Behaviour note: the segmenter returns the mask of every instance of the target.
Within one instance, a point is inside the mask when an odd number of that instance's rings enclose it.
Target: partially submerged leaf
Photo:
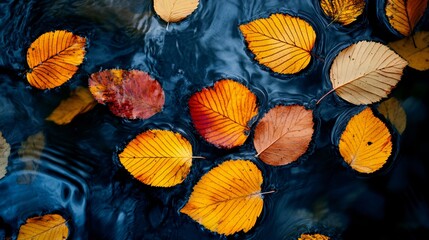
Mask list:
[[[190,112],[193,123],[200,135],[209,142],[221,148],[231,148],[242,145],[247,139],[250,129],[249,123],[258,114],[258,108],[256,104],[256,96],[248,89],[243,85],[237,82],[227,79],[216,82],[212,88],[206,88],[192,95],[189,101]]]
[[[39,161],[45,146],[45,138],[43,132],[39,132],[35,134],[30,136],[26,140],[21,143],[21,147],[18,150],[18,155],[23,163],[24,162],[24,170],[29,171],[36,171],[39,166],[38,161]],[[28,184],[33,181],[34,175],[30,174],[21,174],[17,180],[19,184]]]
[[[370,108],[366,107],[363,111],[351,118],[341,136],[339,144],[339,150],[346,163],[350,165],[355,170],[362,173],[371,173],[381,169],[391,155],[392,149],[392,136],[385,124],[380,119],[375,116]]]
[[[316,34],[312,26],[303,19],[285,14],[278,14],[273,14],[268,18],[264,18],[258,19],[246,24],[240,25],[240,29],[247,43],[249,48],[255,56],[255,59],[261,64],[269,68],[276,73],[287,74],[293,74],[298,72],[305,68],[310,63],[311,57],[311,50],[313,49],[316,39]]]
[[[424,71],[429,70],[429,31],[423,31],[421,32],[417,32],[412,36],[395,41],[388,44],[392,49],[402,57],[408,61],[408,66],[417,70]]]
[[[402,107],[400,101],[395,98],[392,97],[384,101],[378,106],[377,110],[389,121],[390,121],[401,135],[404,131],[406,127],[406,115],[405,111]]]
[[[18,235],[17,240],[31,239],[32,240],[60,240],[67,239],[69,235],[69,230],[67,225],[67,221],[60,215],[56,214],[48,214],[43,216],[30,218],[27,220],[25,224],[21,225]]]
[[[254,226],[259,215],[261,214],[263,206],[263,200],[261,194],[261,185],[263,181],[262,174],[255,164],[248,160],[229,160],[212,169],[202,177],[198,183],[194,186],[193,191],[186,205],[179,212],[186,214],[199,223],[210,230],[221,234],[230,235],[240,231],[248,232]]]
[[[62,30],[56,30],[58,31],[48,32],[43,34],[32,43],[28,49],[27,54],[27,62],[30,69],[27,73],[27,79],[31,86],[41,89],[51,89],[59,86],[71,79],[78,69],[78,66],[83,62],[85,55],[86,38],[75,35],[70,32]]]
[[[289,106],[277,106],[269,111],[259,122],[255,129],[254,142],[255,149],[257,150],[259,158],[266,163],[275,166],[288,164],[296,160],[307,151],[308,147],[313,135],[314,129],[313,114],[312,110],[306,110],[303,106],[297,105],[293,105]]]
[[[151,117],[162,110],[165,102],[164,92],[159,82],[149,76],[149,74],[139,70],[131,70],[111,69],[91,74],[89,81],[89,89],[97,101],[102,104],[107,104],[111,112],[117,116],[132,119],[146,119]]]
[[[174,186],[183,182],[187,175],[189,174],[192,163],[192,147],[188,140],[178,133],[174,133],[167,130],[149,130],[140,134],[128,144],[119,156],[121,164],[136,178],[140,181],[148,185],[162,187],[167,187]]]
[[[154,0],[154,9],[157,14],[165,21],[169,23],[172,22],[177,22],[182,20],[194,12],[197,8],[199,4],[199,0]]]
[[[8,158],[10,154],[10,146],[7,142],[5,138],[3,137],[1,131],[0,133],[0,179],[1,179],[5,176],[7,172],[6,170],[8,163]]]
[[[90,92],[87,88],[79,87],[72,92],[70,97],[62,101],[58,107],[46,118],[46,120],[55,122],[56,124],[61,125],[67,124],[71,122],[78,114],[82,114],[92,109],[97,103]]]
[[[320,234],[301,234],[301,236],[297,239],[300,240],[328,240],[331,239],[327,236]]]
[[[415,27],[424,14],[429,0],[386,0],[386,15],[391,26],[400,33],[405,36],[410,36],[412,33]]]
[[[347,25],[352,23],[363,13],[365,6],[365,0],[321,0],[320,4],[322,9],[324,13],[332,19],[332,21],[341,23],[343,25]]]

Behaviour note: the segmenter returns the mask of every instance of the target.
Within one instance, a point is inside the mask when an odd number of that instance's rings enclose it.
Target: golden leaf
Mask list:
[[[363,13],[365,6],[365,0],[321,0],[320,4],[322,9],[324,13],[332,19],[332,21],[341,23],[343,25],[347,25],[352,23]]]
[[[329,240],[330,238],[324,235],[320,234],[301,234],[301,236],[297,239],[300,240]]]
[[[405,36],[411,35],[416,25],[423,15],[426,9],[429,0],[386,0],[386,15],[391,26],[400,33]]]
[[[316,34],[311,25],[304,20],[298,17],[294,17],[286,14],[278,14],[273,14],[268,18],[258,19],[246,24],[240,25],[240,29],[247,43],[249,48],[255,56],[255,59],[261,64],[269,68],[276,73],[287,74],[293,74],[298,72],[305,68],[310,63],[311,57],[311,50],[313,49],[316,39]]]
[[[417,32],[412,36],[395,41],[388,44],[392,49],[402,57],[408,61],[408,66],[417,70],[424,71],[429,70],[429,32],[425,31]]]
[[[69,234],[69,230],[67,226],[67,222],[61,215],[55,214],[48,214],[43,216],[30,218],[27,220],[25,224],[21,225],[18,235],[17,240],[23,240],[27,239],[36,240],[60,240],[67,239]]]
[[[367,107],[358,114],[352,117],[341,136],[339,144],[339,150],[341,155],[348,164],[355,170],[362,173],[372,173],[382,168],[382,167],[387,161],[392,151],[392,137],[388,129],[384,123],[373,114],[372,110],[368,107]]]
[[[27,62],[30,68],[30,69],[27,73],[27,78],[30,84],[35,87],[41,89],[49,89],[60,86],[69,80],[75,74],[78,69],[78,67],[83,61],[86,52],[85,49],[86,39],[64,30],[56,30],[58,31],[44,33],[31,44],[27,52]]]
[[[262,211],[263,205],[263,200],[261,194],[261,185],[263,181],[262,174],[255,164],[248,160],[230,160],[223,163],[206,173],[194,187],[191,195],[186,205],[179,211],[186,214],[209,230],[222,234],[229,235],[241,231],[248,232],[255,224],[258,217]]]
[[[182,183],[190,171],[192,163],[192,147],[188,140],[179,134],[166,130],[150,130],[140,134],[128,144],[119,156],[121,164],[136,178],[140,181],[148,185],[160,187],[169,187]]]
[[[3,137],[1,131],[0,133],[0,179],[1,179],[5,176],[7,172],[6,169],[8,164],[8,160],[10,153],[10,146],[7,142],[5,138]]]
[[[199,0],[154,0],[154,10],[162,19],[168,23],[173,22],[178,22],[182,20],[194,12],[197,8],[199,4]]]
[[[407,122],[405,110],[402,108],[401,103],[397,99],[392,97],[384,101],[379,105],[377,110],[389,121],[390,121],[401,135],[404,131],[406,127],[406,122]]]

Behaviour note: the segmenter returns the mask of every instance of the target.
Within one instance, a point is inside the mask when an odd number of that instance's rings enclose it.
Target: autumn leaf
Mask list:
[[[283,106],[279,105],[270,110],[260,121],[256,127],[253,143],[260,159],[268,164],[276,166],[288,164],[296,160],[307,151],[314,132],[313,114],[312,110],[308,110],[299,105]]]
[[[24,170],[29,171],[35,171],[39,168],[38,160],[40,160],[43,151],[45,146],[45,138],[43,132],[39,132],[35,134],[30,136],[26,140],[21,143],[21,147],[18,150],[18,155],[21,160],[24,164]],[[34,175],[30,174],[21,174],[17,180],[19,184],[28,184],[33,181]]]
[[[230,235],[240,231],[248,232],[255,224],[258,217],[262,213],[263,203],[261,189],[261,185],[263,181],[262,174],[255,164],[248,160],[228,160],[206,173],[194,187],[190,197],[187,203],[179,212],[186,214],[209,230],[216,232],[220,234]]]
[[[190,112],[193,123],[199,133],[204,139],[218,147],[225,148],[231,148],[242,145],[247,139],[250,129],[250,121],[258,114],[258,108],[256,104],[256,96],[248,89],[244,85],[229,79],[225,79],[215,83],[212,88],[206,88],[192,95],[189,101]]]
[[[44,33],[33,42],[28,49],[27,54],[27,62],[30,69],[26,74],[28,82],[33,86],[39,89],[51,89],[59,86],[71,79],[78,69],[78,66],[83,62],[85,55],[86,38],[75,35],[70,32],[62,30],[58,30],[56,31]]]
[[[363,13],[365,6],[365,0],[321,0],[320,4],[322,9],[324,13],[332,19],[332,21],[341,23],[343,25],[347,25],[352,23]]]
[[[25,224],[21,225],[18,235],[17,240],[23,240],[27,239],[36,240],[60,240],[67,239],[69,234],[69,230],[67,225],[67,221],[60,215],[56,214],[48,214],[43,216],[30,218],[27,220]]]
[[[401,79],[403,73],[403,69],[407,66],[407,62],[386,46],[378,42],[364,41],[360,41],[353,44],[340,52],[334,60],[330,68],[330,79],[333,89],[319,99],[318,103],[325,97],[334,91],[343,99],[353,104],[369,104],[377,102],[388,95]]]
[[[1,131],[0,133],[0,179],[1,179],[6,175],[7,171],[6,169],[8,164],[8,160],[10,153],[10,146],[7,142],[5,138],[3,137]]]
[[[341,136],[339,144],[339,150],[346,163],[350,165],[355,170],[362,173],[371,173],[381,169],[388,159],[392,151],[392,137],[387,127],[380,119],[375,116],[370,108],[366,107],[363,111],[351,118]]]
[[[276,73],[285,74],[293,74],[297,73],[306,67],[310,63],[311,57],[311,50],[313,49],[316,39],[316,34],[312,26],[303,19],[285,14],[276,13],[267,18],[258,19],[246,24],[240,25],[240,29],[248,45],[248,47],[255,56],[255,59],[261,64],[267,67]]]
[[[320,234],[301,234],[301,236],[297,239],[300,240],[328,240],[331,239],[327,236]]]
[[[192,163],[192,159],[197,157],[192,157],[192,147],[188,140],[181,135],[167,130],[149,130],[140,134],[128,144],[119,156],[121,164],[136,178],[140,181],[148,185],[160,187],[167,187],[174,186],[183,182],[187,175],[189,174]]]
[[[193,13],[197,8],[199,4],[199,0],[154,0],[154,10],[162,19],[168,23],[173,22],[178,22],[182,20]]]
[[[400,33],[405,36],[410,36],[412,33],[415,27],[424,14],[428,4],[428,0],[386,0],[386,7],[385,9],[388,20],[392,27]]]
[[[165,100],[164,92],[159,82],[152,78],[145,72],[138,70],[131,70],[111,69],[91,74],[89,81],[89,87],[90,91],[97,101],[102,104],[106,104],[109,108],[111,112],[117,116],[130,119],[147,119],[151,117],[162,110]]]
[[[425,31],[417,32],[412,36],[395,41],[388,44],[392,49],[402,57],[408,61],[408,66],[417,70],[424,71],[429,70],[429,32]]]
[[[78,115],[89,111],[94,108],[97,103],[90,92],[87,88],[79,87],[72,92],[70,97],[62,101],[58,107],[45,119],[49,121],[52,121],[59,125],[64,125],[69,123]]]
[[[395,127],[401,135],[404,131],[406,127],[406,122],[407,122],[405,110],[402,108],[401,103],[397,99],[392,97],[384,101],[378,106],[377,110]]]

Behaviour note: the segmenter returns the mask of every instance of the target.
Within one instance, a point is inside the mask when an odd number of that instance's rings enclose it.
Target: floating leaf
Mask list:
[[[392,49],[402,57],[408,61],[408,66],[409,66],[417,70],[424,71],[429,70],[429,32],[425,31],[420,32],[416,32],[415,35],[393,42],[388,44]]]
[[[248,89],[243,84],[227,79],[216,82],[212,88],[207,88],[192,95],[189,101],[190,113],[194,124],[198,132],[209,142],[219,147],[226,148],[230,148],[242,145],[247,139],[250,129],[249,122],[257,115],[258,111],[256,103],[256,96]]]
[[[132,119],[146,119],[151,117],[162,110],[165,100],[164,92],[159,82],[153,79],[145,72],[137,70],[130,70],[113,69],[91,74],[89,81],[89,89],[98,102],[107,105],[112,113],[120,117]]]
[[[27,78],[30,84],[35,87],[41,89],[49,89],[57,87],[65,83],[75,74],[78,69],[78,67],[83,61],[86,52],[85,50],[86,38],[75,35],[70,32],[62,30],[56,30],[58,31],[44,33],[31,44],[27,52],[27,62],[30,68],[30,69],[27,73]]]
[[[174,186],[183,182],[187,175],[189,174],[192,163],[192,147],[188,140],[179,134],[164,130],[150,130],[140,134],[128,144],[119,156],[120,161],[125,168],[136,178],[140,181],[148,185],[162,187],[167,187]]]
[[[7,172],[6,170],[8,163],[8,158],[10,154],[10,146],[7,142],[5,138],[3,137],[1,131],[0,133],[0,179],[4,177],[5,176]]]
[[[154,9],[157,14],[165,21],[169,23],[172,22],[177,22],[182,20],[194,12],[197,8],[199,4],[199,0],[154,0]]]
[[[36,171],[39,165],[38,162],[42,154],[43,150],[45,146],[45,138],[43,132],[39,132],[35,134],[30,136],[26,140],[21,143],[21,146],[18,151],[18,155],[24,164],[24,170],[29,171]],[[21,174],[18,178],[18,184],[28,184],[33,181],[34,175],[30,174]]]
[[[341,136],[339,144],[339,150],[341,155],[348,164],[355,170],[362,173],[371,173],[380,169],[387,161],[392,151],[392,137],[387,127],[380,119],[375,116],[370,108],[368,106],[358,114],[352,117]]]
[[[324,235],[320,234],[301,234],[301,236],[297,239],[300,240],[329,240],[330,238]]]
[[[377,102],[388,95],[401,79],[403,71],[407,64],[407,62],[386,46],[380,43],[368,41],[359,41],[343,50],[337,55],[332,64],[330,70],[330,79],[333,89],[323,96],[318,102],[330,93],[334,91],[343,99],[353,104],[369,104]]]
[[[214,168],[202,177],[198,183],[194,186],[193,191],[188,202],[180,211],[201,224],[209,230],[222,234],[229,235],[241,231],[248,232],[255,224],[258,217],[262,211],[263,205],[263,200],[261,194],[261,185],[263,181],[262,174],[255,164],[247,160],[231,160],[225,162]]]
[[[266,163],[275,166],[288,164],[296,160],[307,151],[310,142],[314,131],[313,114],[312,110],[306,110],[303,106],[297,105],[292,105],[290,106],[277,106],[269,111],[259,122],[255,129],[254,145],[260,159]]]
[[[384,101],[379,105],[377,110],[389,121],[390,121],[401,135],[404,131],[406,127],[406,115],[405,111],[402,107],[400,102],[395,98],[392,97],[387,100]]]
[[[249,48],[255,56],[255,59],[261,64],[269,68],[276,73],[287,74],[293,74],[298,72],[305,68],[310,63],[311,57],[311,50],[313,49],[316,39],[316,34],[311,25],[304,20],[298,17],[294,17],[286,14],[278,14],[273,14],[268,18],[258,19],[246,24],[240,25],[240,29],[247,43]]]
[[[386,15],[391,26],[400,33],[405,36],[411,35],[415,27],[424,14],[429,0],[386,0]]]
[[[60,104],[46,119],[47,120],[52,121],[59,125],[69,124],[77,115],[87,112],[93,108],[97,103],[90,92],[87,88],[79,87],[73,91],[68,99],[63,100]]]
[[[332,19],[332,21],[342,23],[340,24],[347,25],[352,23],[363,13],[365,6],[365,0],[321,0],[321,7],[324,13]]]
[[[69,234],[69,230],[67,225],[67,221],[60,215],[56,214],[48,214],[43,216],[30,218],[20,227],[17,239],[20,240],[28,239],[35,240],[46,240],[50,239],[54,240],[59,239],[57,240],[67,239]]]

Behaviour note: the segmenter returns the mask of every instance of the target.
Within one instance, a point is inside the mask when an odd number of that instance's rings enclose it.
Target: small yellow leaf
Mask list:
[[[389,121],[390,121],[400,134],[402,134],[406,128],[406,124],[407,120],[405,111],[402,107],[400,101],[395,98],[392,97],[387,100],[384,101],[379,105],[377,110]]]
[[[263,205],[263,200],[261,194],[261,185],[263,181],[262,174],[255,164],[248,160],[229,160],[212,169],[202,177],[198,183],[194,186],[193,191],[187,203],[180,211],[201,224],[209,230],[222,234],[229,235],[241,231],[248,232],[255,224],[258,217],[262,211]]]
[[[168,23],[173,22],[177,22],[182,20],[194,12],[197,8],[199,4],[199,0],[154,0],[154,10],[162,19]]]
[[[45,146],[45,137],[42,131],[30,136],[26,140],[21,143],[21,147],[18,150],[18,155],[24,164],[24,170],[29,171],[36,171],[39,166],[38,159],[39,161]],[[34,174],[21,174],[17,180],[19,184],[28,184],[32,182],[34,178]]]
[[[365,0],[321,0],[321,6],[324,13],[332,19],[332,21],[342,23],[340,24],[347,25],[352,23],[363,13],[365,6]]]
[[[3,137],[1,131],[0,134],[0,179],[4,177],[6,174],[6,169],[8,164],[8,160],[10,153],[10,146],[7,142],[5,138]]]
[[[405,36],[411,35],[415,27],[424,14],[429,0],[386,0],[386,15],[391,26],[400,33]]]
[[[67,221],[60,215],[56,214],[48,214],[43,216],[30,218],[27,220],[25,224],[21,225],[18,235],[17,240],[23,240],[27,239],[36,240],[60,240],[67,239],[69,234],[69,230],[67,225]]]
[[[88,88],[78,87],[73,91],[68,99],[63,100],[60,104],[46,119],[47,120],[52,121],[59,125],[69,124],[77,115],[87,112],[93,108],[94,108],[97,103]]]
[[[355,170],[362,173],[372,173],[382,168],[382,167],[387,161],[392,151],[392,137],[387,127],[380,119],[375,116],[370,108],[368,106],[358,114],[352,117],[341,136],[339,144],[339,150],[341,155],[348,164]]]
[[[329,240],[330,238],[324,235],[320,234],[303,234],[297,239],[300,240]]]
[[[388,44],[392,49],[402,57],[408,61],[408,66],[417,70],[424,71],[429,69],[429,31],[423,31],[421,32],[417,32],[412,36],[395,41]]]

